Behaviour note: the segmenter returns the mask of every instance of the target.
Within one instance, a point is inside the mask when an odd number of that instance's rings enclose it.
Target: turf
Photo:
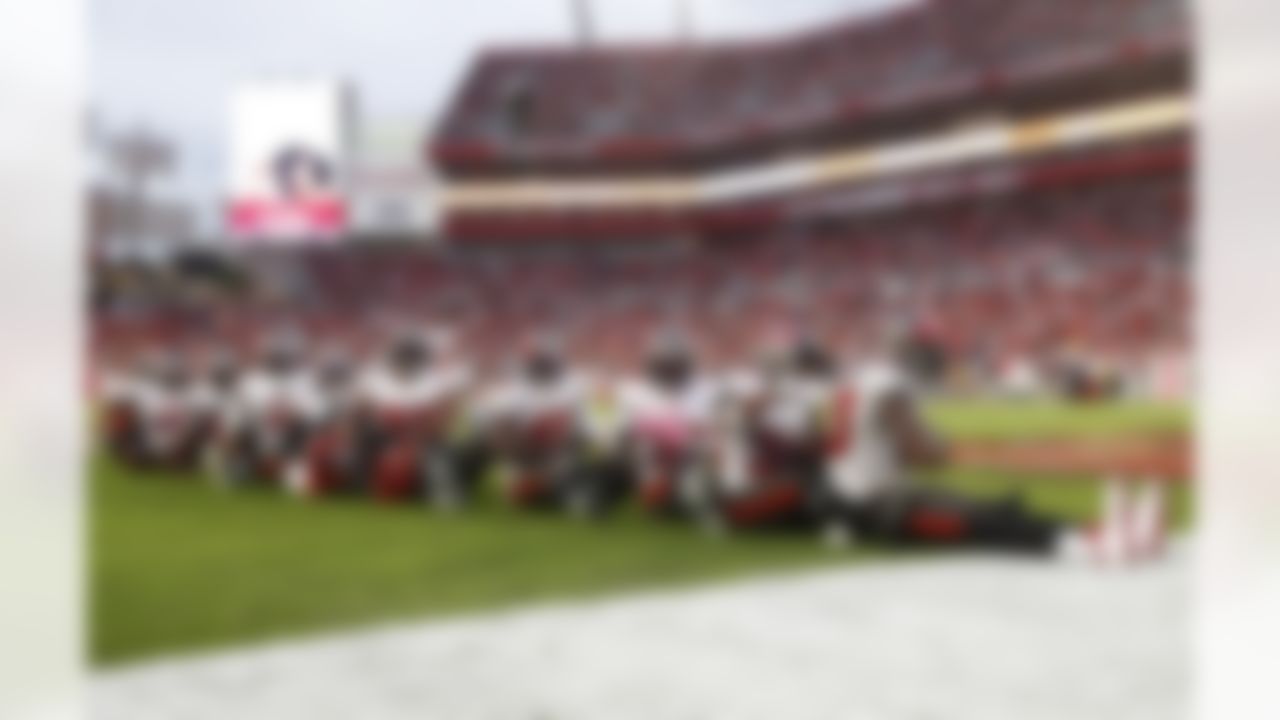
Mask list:
[[[529,515],[490,503],[459,516],[441,516],[421,507],[384,507],[356,501],[302,503],[268,492],[229,494],[211,489],[193,477],[161,476],[139,477],[102,460],[94,468],[91,564],[92,660],[102,663],[376,620],[494,608],[555,597],[570,597],[834,562],[855,562],[871,551],[840,557],[821,552],[811,538],[770,536],[715,542],[680,524],[652,522],[629,512],[600,527],[551,516]]]
[[[379,621],[479,611],[550,599],[578,597],[826,565],[863,563],[904,556],[868,548],[836,555],[822,549],[811,535],[769,534],[714,541],[683,525],[651,521],[629,510],[600,527],[556,517],[519,513],[491,501],[458,516],[443,516],[415,506],[387,507],[356,501],[299,502],[268,491],[225,493],[189,476],[136,474],[99,457],[91,464],[90,556],[91,661],[102,665]],[[935,480],[981,496],[1021,491],[1033,506],[1066,518],[1088,519],[1096,506],[1096,485],[1081,478],[1053,478],[955,471]],[[1180,487],[1175,506],[1183,523],[1190,517],[1190,492]],[[993,428],[984,418],[976,427]]]
[[[1039,400],[1022,402],[1004,401],[966,401],[937,401],[928,408],[927,417],[943,432],[952,438],[988,439],[1065,438],[1136,435],[1163,435],[1191,432],[1192,411],[1187,405],[1131,402],[1084,404]]]

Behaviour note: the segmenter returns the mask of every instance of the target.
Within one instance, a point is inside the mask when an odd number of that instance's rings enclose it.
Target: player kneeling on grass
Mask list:
[[[201,370],[197,390],[198,404],[204,420],[205,430],[200,451],[201,468],[207,473],[218,473],[219,447],[223,438],[227,436],[235,426],[239,404],[238,392],[243,370],[236,354],[226,349],[217,349],[207,355]]]
[[[390,343],[384,361],[372,367],[363,382],[362,394],[370,412],[372,445],[372,490],[376,498],[386,501],[425,500],[446,508],[456,507],[467,499],[474,489],[476,476],[464,471],[457,435],[470,378],[463,367],[445,364],[441,359],[437,340],[420,333],[405,333]]]
[[[567,511],[578,517],[597,518],[612,511],[624,502],[634,485],[633,468],[627,455],[625,410],[617,387],[607,379],[598,376],[591,379],[580,409],[581,455],[579,459],[581,482],[576,486],[579,491],[570,495],[567,502]]]
[[[767,354],[759,371],[739,378],[734,392],[724,393],[718,415],[717,462],[713,490],[699,510],[699,522],[715,533],[760,526],[805,524],[813,518],[814,503],[825,477],[828,443],[828,415],[834,397],[835,375],[834,361],[821,345],[810,339],[803,339]]]
[[[643,376],[630,380],[622,388],[620,398],[625,418],[629,473],[634,480],[634,489],[642,506],[651,513],[669,517],[686,515],[704,503],[715,467],[716,413],[720,399],[718,386],[713,379],[699,373],[693,351],[681,337],[667,337],[658,340],[650,352]]]
[[[123,435],[114,441],[120,444],[121,457],[138,468],[189,471],[196,467],[202,445],[207,435],[207,417],[203,411],[197,379],[182,358],[171,352],[159,352],[149,359],[145,374],[137,380],[124,400],[127,404],[119,409],[128,416],[127,427],[115,429]]]
[[[840,389],[845,416],[840,446],[830,469],[831,483],[823,504],[823,534],[830,544],[845,545],[859,538],[904,545],[981,548],[1042,556],[1092,557],[1105,562],[1126,562],[1158,554],[1164,536],[1164,497],[1161,488],[1147,485],[1127,500],[1116,483],[1107,488],[1102,518],[1094,527],[1080,527],[1027,509],[1019,499],[978,500],[913,481],[912,471],[942,467],[947,458],[947,445],[924,424],[918,408],[918,394],[943,377],[946,361],[944,346],[935,333],[917,328],[893,338],[888,357],[870,363]]]
[[[156,359],[154,355],[145,355],[131,363],[125,368],[109,372],[104,379],[102,387],[103,413],[101,431],[106,450],[118,462],[133,465],[141,464],[143,452],[141,430],[141,401],[154,377],[153,365]]]
[[[316,384],[304,355],[305,347],[301,336],[291,329],[274,333],[265,339],[257,367],[248,370],[237,383],[233,408],[226,414],[224,424],[211,451],[210,464],[216,482],[223,485],[240,486],[258,482],[274,484],[285,482],[287,475],[297,475],[304,457],[313,417],[318,401]]]
[[[593,440],[590,413],[595,412],[592,382],[581,372],[570,367],[558,347],[546,340],[533,344],[514,375],[498,385],[484,402],[485,426],[493,452],[500,462],[504,491],[509,501],[519,506],[563,509],[582,517],[596,517],[613,507],[624,496],[626,487],[615,458],[600,454]]]
[[[355,365],[351,358],[342,350],[333,347],[317,363],[315,379],[318,403],[312,417],[312,426],[306,445],[305,460],[288,480],[292,491],[296,494],[307,497],[326,495],[364,495],[372,463],[371,450],[373,444],[367,412],[360,400]]]

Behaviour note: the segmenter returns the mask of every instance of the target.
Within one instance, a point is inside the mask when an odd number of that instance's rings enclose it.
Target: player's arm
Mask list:
[[[944,464],[948,457],[948,448],[945,442],[928,427],[920,416],[914,403],[906,395],[895,393],[886,399],[882,407],[882,421],[896,442],[897,448],[903,462],[910,467],[927,468],[935,468]]]

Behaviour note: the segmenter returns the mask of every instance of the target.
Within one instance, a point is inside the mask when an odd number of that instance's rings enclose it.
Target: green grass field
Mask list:
[[[490,502],[458,516],[441,516],[418,506],[383,507],[357,501],[299,502],[265,490],[225,494],[190,476],[136,476],[100,457],[92,462],[90,521],[91,660],[107,665],[161,655],[380,621],[492,609],[557,598],[578,597],[812,567],[902,559],[905,555],[868,549],[833,555],[806,535],[766,534],[715,542],[681,525],[656,523],[629,511],[600,526],[576,523],[559,517],[522,514]],[[1096,506],[1096,486],[1084,479],[1058,479],[955,471],[938,480],[981,496],[1021,490],[1031,505],[1069,518],[1086,519]],[[1060,407],[1030,409],[1041,434],[1097,433],[1097,422],[1109,433],[1165,431],[1186,425],[1185,412],[1119,407],[1115,417],[1096,408],[1081,409]],[[964,407],[938,407],[932,415],[953,435],[1025,431],[1007,408],[985,404],[974,407],[968,427]],[[1190,516],[1190,492],[1181,488],[1175,496],[1177,515],[1184,524]]]
[[[928,418],[942,431],[953,438],[984,439],[1005,439],[1142,435],[1158,435],[1192,432],[1192,414],[1186,405],[1127,402],[1089,404],[1068,404],[1050,401],[954,401],[933,404],[928,410]]]

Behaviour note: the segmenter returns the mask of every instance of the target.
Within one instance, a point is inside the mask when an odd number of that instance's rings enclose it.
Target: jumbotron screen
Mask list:
[[[226,225],[229,234],[236,239],[252,242],[306,242],[339,238],[347,227],[348,209],[344,189],[348,116],[343,85],[332,81],[276,81],[243,86],[232,95],[230,111],[231,157]]]

